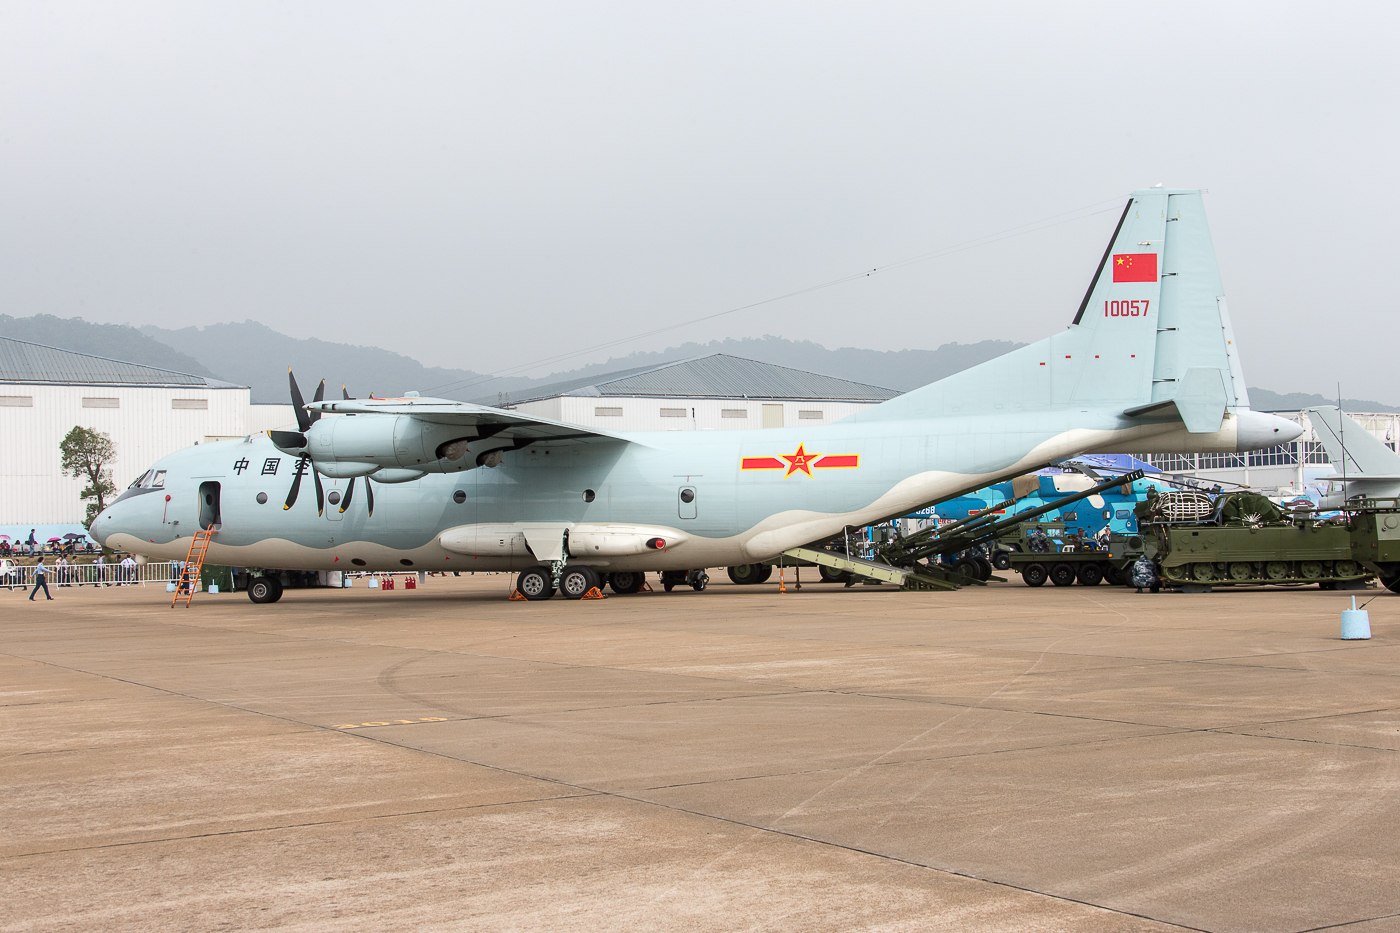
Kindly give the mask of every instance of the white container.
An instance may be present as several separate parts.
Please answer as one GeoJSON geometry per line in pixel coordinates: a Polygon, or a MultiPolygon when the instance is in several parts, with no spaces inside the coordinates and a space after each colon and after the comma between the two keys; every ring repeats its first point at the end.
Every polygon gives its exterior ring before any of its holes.
{"type": "Polygon", "coordinates": [[[1356,597],[1352,596],[1352,609],[1341,611],[1341,639],[1346,640],[1366,640],[1371,638],[1368,612],[1364,609],[1356,609],[1356,597]]]}

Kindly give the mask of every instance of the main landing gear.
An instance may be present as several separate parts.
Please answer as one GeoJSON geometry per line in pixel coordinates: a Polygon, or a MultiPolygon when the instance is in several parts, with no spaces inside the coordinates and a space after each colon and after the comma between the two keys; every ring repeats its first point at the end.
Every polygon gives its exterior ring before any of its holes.
{"type": "Polygon", "coordinates": [[[250,600],[254,603],[274,603],[281,599],[283,592],[283,586],[277,578],[269,576],[258,575],[251,577],[247,585],[247,593],[250,600]]]}
{"type": "MultiPolygon", "coordinates": [[[[537,564],[523,569],[517,577],[516,589],[527,601],[548,600],[557,593],[568,599],[580,600],[592,589],[606,586],[618,595],[630,595],[641,591],[645,585],[646,573],[639,571],[616,571],[604,574],[587,565],[567,564],[557,570],[547,564],[537,564]]],[[[701,570],[663,571],[660,576],[663,589],[668,593],[678,586],[688,586],[698,592],[704,590],[709,582],[708,574],[701,570]]]]}

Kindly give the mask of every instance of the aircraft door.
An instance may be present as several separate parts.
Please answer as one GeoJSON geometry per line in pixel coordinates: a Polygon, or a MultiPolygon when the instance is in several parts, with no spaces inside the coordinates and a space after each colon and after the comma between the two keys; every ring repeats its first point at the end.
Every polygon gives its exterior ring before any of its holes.
{"type": "Polygon", "coordinates": [[[221,484],[216,481],[207,481],[200,484],[199,491],[200,502],[199,525],[200,529],[209,529],[221,523],[220,510],[220,500],[221,484]]]}
{"type": "Polygon", "coordinates": [[[682,486],[678,492],[678,514],[681,519],[697,519],[698,511],[696,502],[697,494],[695,486],[682,486]]]}

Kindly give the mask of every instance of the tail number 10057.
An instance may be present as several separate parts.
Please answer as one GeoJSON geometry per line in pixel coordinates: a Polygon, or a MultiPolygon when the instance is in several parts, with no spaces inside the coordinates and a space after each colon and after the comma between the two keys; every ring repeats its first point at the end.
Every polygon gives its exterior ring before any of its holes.
{"type": "Polygon", "coordinates": [[[1108,300],[1104,301],[1105,317],[1139,317],[1147,315],[1150,302],[1147,298],[1140,300],[1108,300]]]}

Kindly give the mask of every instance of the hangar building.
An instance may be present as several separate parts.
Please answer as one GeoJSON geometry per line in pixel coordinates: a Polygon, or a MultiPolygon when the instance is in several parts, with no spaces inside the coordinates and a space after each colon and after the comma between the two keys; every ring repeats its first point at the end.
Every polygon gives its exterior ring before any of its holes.
{"type": "Polygon", "coordinates": [[[703,430],[787,427],[828,423],[900,394],[894,390],[724,354],[713,355],[537,387],[518,397],[493,399],[483,402],[556,420],[619,431],[703,430]]]}
{"type": "Polygon", "coordinates": [[[252,406],[248,388],[209,378],[93,356],[10,338],[0,338],[0,471],[0,526],[80,523],[86,509],[79,495],[86,481],[62,475],[60,442],[75,425],[103,432],[114,440],[117,457],[110,465],[112,479],[120,491],[159,457],[199,441],[243,436],[290,419],[289,406],[252,406]]]}

